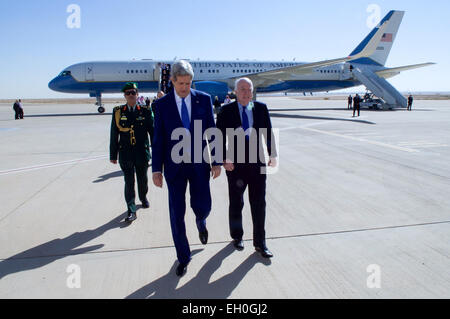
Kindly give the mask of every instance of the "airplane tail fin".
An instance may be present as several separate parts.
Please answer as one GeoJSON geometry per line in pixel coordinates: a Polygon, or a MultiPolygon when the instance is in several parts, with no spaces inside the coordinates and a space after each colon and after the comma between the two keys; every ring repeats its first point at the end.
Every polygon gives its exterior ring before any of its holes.
{"type": "Polygon", "coordinates": [[[352,61],[355,63],[373,64],[376,65],[384,66],[388,57],[395,39],[404,15],[405,11],[390,11],[381,21],[369,34],[353,51],[350,55],[351,56],[355,55],[363,51],[373,37],[382,25],[387,22],[386,29],[382,37],[379,42],[375,51],[372,55],[367,58],[363,58],[352,61]]]}

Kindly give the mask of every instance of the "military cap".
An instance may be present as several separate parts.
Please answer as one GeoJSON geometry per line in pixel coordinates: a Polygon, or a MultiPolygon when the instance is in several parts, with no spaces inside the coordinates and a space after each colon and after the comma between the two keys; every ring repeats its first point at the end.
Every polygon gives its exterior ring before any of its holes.
{"type": "Polygon", "coordinates": [[[122,92],[126,92],[124,91],[132,89],[138,90],[137,83],[133,82],[128,82],[128,84],[127,82],[123,88],[122,87],[122,92]]]}

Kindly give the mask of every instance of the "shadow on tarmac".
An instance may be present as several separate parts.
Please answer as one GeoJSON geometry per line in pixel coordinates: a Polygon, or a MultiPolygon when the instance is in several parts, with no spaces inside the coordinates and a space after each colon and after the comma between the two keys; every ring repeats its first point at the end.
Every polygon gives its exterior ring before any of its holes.
{"type": "MultiPolygon", "coordinates": [[[[246,275],[257,263],[262,263],[267,266],[271,264],[270,259],[263,258],[256,252],[249,256],[235,269],[230,273],[210,283],[210,280],[215,271],[221,266],[223,260],[236,251],[231,242],[206,262],[206,263],[199,271],[196,276],[183,286],[177,289],[180,278],[176,276],[175,271],[179,261],[175,262],[167,274],[157,279],[126,297],[126,299],[146,299],[153,298],[158,299],[162,298],[183,299],[201,298],[204,299],[223,299],[229,297],[234,289],[236,288],[246,275]]],[[[191,253],[197,253],[202,250],[196,250],[191,253]]],[[[187,270],[189,273],[189,265],[187,270]]]]}
{"type": "Polygon", "coordinates": [[[123,176],[123,172],[120,170],[115,172],[114,172],[103,175],[98,177],[97,180],[93,181],[93,183],[97,183],[104,182],[112,178],[120,177],[123,176]]]}
{"type": "Polygon", "coordinates": [[[376,123],[369,121],[364,120],[348,119],[341,118],[323,117],[314,116],[296,115],[289,114],[271,113],[270,116],[274,118],[291,118],[304,119],[319,120],[340,121],[355,122],[363,124],[376,125],[376,123]]]}
{"type": "Polygon", "coordinates": [[[112,115],[112,113],[106,113],[106,112],[101,114],[99,113],[81,113],[57,114],[33,114],[27,115],[24,117],[30,118],[34,118],[34,117],[38,118],[43,117],[68,117],[87,116],[97,116],[112,115]]]}
{"type": "Polygon", "coordinates": [[[122,220],[127,216],[127,211],[107,223],[95,229],[81,232],[77,232],[63,239],[55,239],[22,252],[1,261],[0,262],[0,279],[11,274],[39,268],[70,255],[76,255],[91,252],[102,248],[105,244],[101,244],[75,249],[78,247],[102,235],[108,231],[117,228],[124,228],[129,226],[130,224],[122,220]]]}

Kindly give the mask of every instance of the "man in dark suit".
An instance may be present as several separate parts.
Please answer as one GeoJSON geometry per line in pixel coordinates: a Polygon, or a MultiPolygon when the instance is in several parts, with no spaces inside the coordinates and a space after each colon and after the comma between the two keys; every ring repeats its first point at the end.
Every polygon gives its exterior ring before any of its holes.
{"type": "Polygon", "coordinates": [[[169,205],[172,234],[179,263],[175,273],[180,277],[184,274],[191,259],[191,253],[186,233],[184,218],[186,209],[185,195],[188,182],[191,197],[190,205],[196,216],[196,222],[201,243],[206,244],[208,240],[208,232],[206,226],[206,219],[211,211],[210,176],[217,178],[220,174],[222,164],[213,162],[212,167],[203,156],[203,150],[207,149],[207,141],[202,139],[196,141],[195,136],[204,136],[207,129],[215,127],[212,104],[210,96],[202,92],[191,89],[192,80],[194,76],[192,66],[186,61],[181,60],[173,64],[171,79],[174,89],[163,97],[155,101],[154,107],[155,117],[155,133],[152,145],[152,159],[153,181],[158,188],[163,186],[163,173],[166,180],[169,194],[169,205]],[[179,146],[191,137],[192,139],[188,146],[181,149],[184,155],[180,155],[179,146]],[[181,141],[178,136],[182,136],[181,141]]]}
{"type": "Polygon", "coordinates": [[[125,186],[124,194],[128,210],[127,223],[136,220],[135,189],[135,174],[137,178],[138,188],[138,193],[143,208],[149,208],[149,203],[146,197],[148,190],[148,178],[147,174],[149,165],[150,155],[150,141],[153,135],[153,115],[149,108],[137,105],[138,92],[137,83],[131,82],[125,84],[122,90],[127,103],[123,105],[115,107],[113,110],[110,132],[110,163],[117,164],[118,156],[120,166],[124,174],[125,186]]]}
{"type": "Polygon", "coordinates": [[[274,256],[266,246],[265,233],[265,226],[266,204],[265,200],[266,184],[266,163],[263,146],[263,136],[268,151],[269,159],[268,166],[276,167],[276,160],[277,156],[269,113],[266,105],[258,102],[252,102],[253,94],[253,84],[249,78],[241,78],[236,81],[235,86],[237,101],[223,106],[217,118],[217,126],[223,134],[223,150],[228,139],[228,147],[224,153],[224,166],[228,180],[229,200],[229,224],[230,232],[235,248],[239,250],[245,249],[243,242],[242,211],[244,204],[244,193],[248,185],[249,199],[253,224],[253,244],[256,250],[265,258],[270,258],[274,256]]]}
{"type": "Polygon", "coordinates": [[[413,100],[413,96],[410,94],[408,98],[408,111],[411,111],[412,109],[413,100]]]}
{"type": "Polygon", "coordinates": [[[19,103],[17,99],[13,105],[13,108],[15,112],[15,120],[21,119],[20,118],[20,112],[19,103]]]}
{"type": "Polygon", "coordinates": [[[360,105],[361,99],[359,95],[357,93],[353,99],[353,117],[355,117],[355,113],[357,110],[358,116],[359,118],[360,114],[360,105]]]}

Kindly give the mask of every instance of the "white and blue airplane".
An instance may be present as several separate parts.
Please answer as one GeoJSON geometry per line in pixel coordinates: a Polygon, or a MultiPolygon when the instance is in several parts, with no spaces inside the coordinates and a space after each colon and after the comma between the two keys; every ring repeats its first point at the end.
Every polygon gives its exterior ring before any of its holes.
{"type": "MultiPolygon", "coordinates": [[[[385,107],[391,108],[396,107],[407,108],[406,98],[394,88],[386,79],[397,75],[401,72],[434,64],[426,63],[390,68],[384,67],[404,15],[404,11],[390,11],[359,45],[347,57],[310,63],[295,62],[199,61],[190,61],[194,71],[193,88],[209,93],[213,97],[217,95],[221,101],[232,91],[235,79],[245,76],[251,79],[254,83],[255,93],[286,92],[319,92],[343,89],[363,85],[374,94],[385,102],[385,107]]],[[[92,97],[97,97],[98,112],[103,113],[105,110],[101,102],[102,93],[119,93],[126,82],[138,82],[139,92],[158,92],[161,87],[162,68],[170,65],[173,61],[157,61],[144,59],[128,61],[104,61],[77,63],[66,68],[48,84],[49,88],[55,91],[69,93],[87,93],[92,97]]]]}

